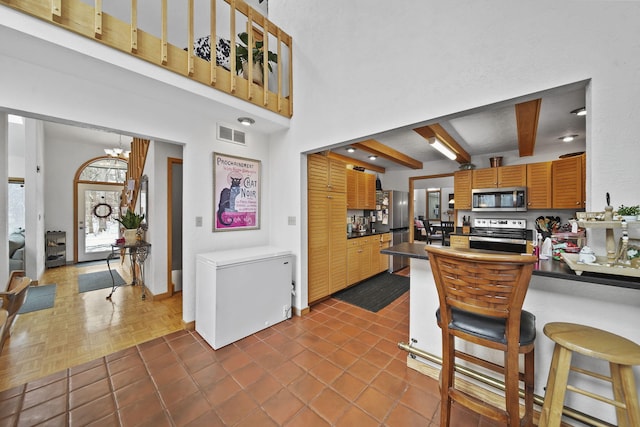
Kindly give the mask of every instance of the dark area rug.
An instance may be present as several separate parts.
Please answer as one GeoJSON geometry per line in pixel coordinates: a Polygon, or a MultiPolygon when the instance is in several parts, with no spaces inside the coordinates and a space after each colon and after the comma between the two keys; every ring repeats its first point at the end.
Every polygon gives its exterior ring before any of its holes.
{"type": "Polygon", "coordinates": [[[26,299],[19,311],[18,314],[22,314],[45,309],[53,307],[56,293],[57,284],[48,284],[50,285],[30,286],[28,290],[26,299]]]}
{"type": "MultiPolygon", "coordinates": [[[[78,275],[78,283],[79,293],[80,293],[107,288],[111,288],[113,284],[111,276],[108,270],[100,271],[78,275]]],[[[123,285],[126,283],[122,278],[117,271],[112,271],[114,281],[116,286],[123,285]]]]}
{"type": "Polygon", "coordinates": [[[333,297],[373,312],[377,312],[388,305],[409,290],[409,285],[410,281],[409,277],[400,276],[385,272],[375,276],[347,289],[334,293],[333,297]]]}

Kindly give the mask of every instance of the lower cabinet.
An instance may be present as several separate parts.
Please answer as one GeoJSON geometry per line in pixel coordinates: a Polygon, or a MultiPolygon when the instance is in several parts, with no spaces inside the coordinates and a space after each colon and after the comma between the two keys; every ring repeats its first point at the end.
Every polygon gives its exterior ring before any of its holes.
{"type": "Polygon", "coordinates": [[[381,249],[390,247],[391,233],[349,239],[347,243],[347,286],[352,285],[389,269],[389,255],[380,254],[381,249]]]}
{"type": "Polygon", "coordinates": [[[378,256],[379,260],[378,273],[389,270],[389,261],[390,256],[388,255],[379,253],[380,250],[389,248],[391,245],[391,240],[392,238],[391,233],[386,233],[381,235],[380,236],[379,241],[378,256]]]}
{"type": "Polygon", "coordinates": [[[450,235],[450,246],[453,248],[469,248],[469,237],[467,236],[455,235],[450,235]]]}
{"type": "Polygon", "coordinates": [[[371,246],[368,237],[349,239],[348,241],[347,250],[347,286],[354,284],[368,277],[371,270],[371,246]]]}

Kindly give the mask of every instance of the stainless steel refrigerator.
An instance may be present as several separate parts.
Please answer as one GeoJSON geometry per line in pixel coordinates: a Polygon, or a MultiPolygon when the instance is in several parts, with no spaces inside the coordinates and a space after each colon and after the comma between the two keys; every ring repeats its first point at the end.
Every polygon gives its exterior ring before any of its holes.
{"type": "MultiPolygon", "coordinates": [[[[409,235],[408,200],[409,192],[393,190],[389,192],[389,225],[392,236],[392,245],[396,245],[400,243],[409,241],[409,235]]],[[[391,256],[389,272],[395,272],[409,265],[409,258],[400,256],[391,256]]]]}

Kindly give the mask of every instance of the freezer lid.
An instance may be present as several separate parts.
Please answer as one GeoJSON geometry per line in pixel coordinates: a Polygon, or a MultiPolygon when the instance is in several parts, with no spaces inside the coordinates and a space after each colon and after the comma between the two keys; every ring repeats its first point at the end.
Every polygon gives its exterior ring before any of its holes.
{"type": "Polygon", "coordinates": [[[217,266],[223,266],[268,259],[289,256],[291,255],[291,251],[271,246],[262,246],[258,247],[252,247],[239,249],[235,249],[196,254],[196,260],[217,266]]]}

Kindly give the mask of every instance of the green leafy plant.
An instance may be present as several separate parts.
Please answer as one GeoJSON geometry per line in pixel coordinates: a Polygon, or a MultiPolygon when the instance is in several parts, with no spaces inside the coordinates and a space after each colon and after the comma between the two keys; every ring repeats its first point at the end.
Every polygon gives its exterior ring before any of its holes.
{"type": "Polygon", "coordinates": [[[115,219],[126,229],[136,229],[140,227],[142,222],[144,219],[144,214],[140,215],[136,214],[133,210],[128,210],[125,215],[118,219],[115,219]]]}
{"type": "Polygon", "coordinates": [[[627,206],[621,205],[618,209],[617,211],[618,215],[623,216],[635,216],[640,215],[640,205],[631,206],[627,206]]]}
{"type": "MultiPolygon", "coordinates": [[[[248,34],[245,32],[237,34],[242,43],[238,43],[236,46],[236,71],[239,75],[243,69],[243,63],[248,63],[248,43],[248,34]]],[[[254,46],[252,49],[252,59],[254,64],[258,64],[263,68],[264,60],[263,51],[264,41],[255,41],[254,46]]],[[[278,59],[277,54],[270,51],[267,52],[268,66],[269,71],[273,71],[271,63],[277,63],[278,59]]]]}

